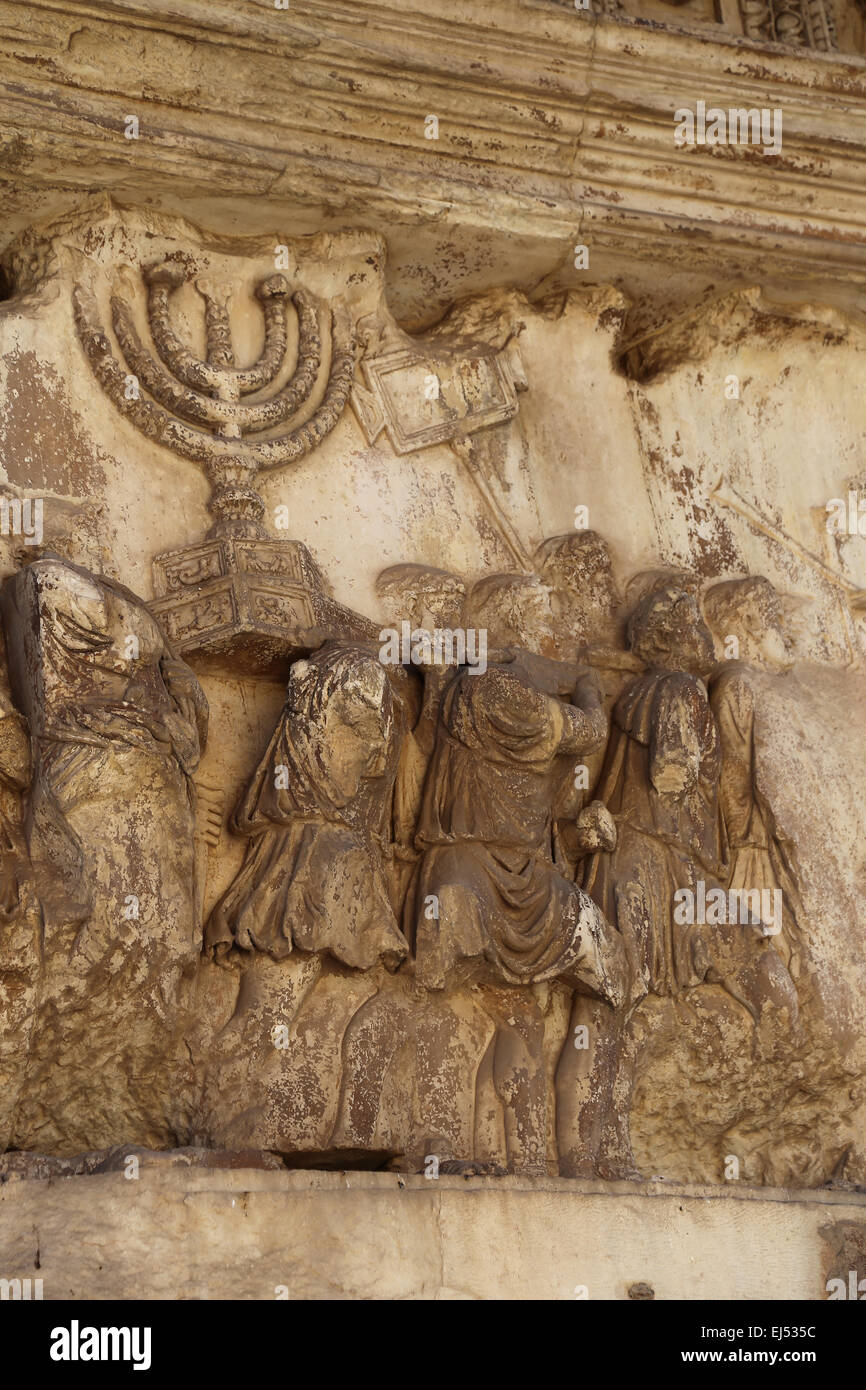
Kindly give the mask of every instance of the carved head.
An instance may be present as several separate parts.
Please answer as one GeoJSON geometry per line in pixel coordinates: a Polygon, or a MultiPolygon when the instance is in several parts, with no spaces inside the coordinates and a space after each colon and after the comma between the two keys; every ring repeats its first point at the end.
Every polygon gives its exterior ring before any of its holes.
{"type": "Polygon", "coordinates": [[[88,661],[89,673],[86,677],[80,672],[79,678],[91,682],[97,669],[123,677],[136,676],[157,662],[166,652],[166,643],[161,629],[143,601],[124,586],[104,576],[98,576],[55,555],[49,554],[33,564],[33,572],[39,575],[39,608],[45,647],[88,661]]]}
{"type": "Polygon", "coordinates": [[[627,636],[629,648],[648,666],[687,672],[700,676],[708,674],[714,663],[714,650],[712,637],[702,618],[695,597],[672,584],[647,594],[638,604],[628,621],[627,636]]]}
{"type": "Polygon", "coordinates": [[[364,780],[383,775],[395,723],[394,698],[386,673],[378,661],[363,648],[334,643],[292,666],[289,677],[286,706],[292,734],[309,773],[333,805],[343,807],[357,794],[364,780]]]}
{"type": "Polygon", "coordinates": [[[770,669],[787,669],[792,663],[789,641],[785,632],[782,601],[774,586],[765,577],[749,577],[715,584],[704,596],[703,605],[707,619],[714,633],[726,647],[725,656],[732,655],[727,649],[730,637],[736,638],[736,654],[742,659],[770,669]]]}
{"type": "Polygon", "coordinates": [[[550,599],[550,588],[536,576],[519,573],[502,573],[483,579],[473,586],[465,611],[465,624],[479,630],[487,630],[488,647],[521,647],[534,652],[553,655],[555,651],[554,623],[550,599]]]}
{"type": "Polygon", "coordinates": [[[642,599],[665,588],[674,587],[687,593],[698,601],[701,588],[701,579],[696,573],[680,568],[668,566],[641,571],[631,576],[626,585],[625,603],[628,608],[634,610],[642,599]]]}
{"type": "Polygon", "coordinates": [[[606,541],[596,531],[584,530],[549,538],[542,543],[535,556],[542,581],[552,588],[552,608],[564,631],[579,644],[594,639],[610,641],[617,635],[615,618],[622,601],[614,579],[610,552],[606,541]]]}
{"type": "Polygon", "coordinates": [[[377,593],[384,602],[389,619],[397,625],[407,620],[414,630],[453,629],[459,625],[467,587],[461,578],[444,570],[421,564],[405,563],[392,566],[380,573],[376,586],[377,593]]]}

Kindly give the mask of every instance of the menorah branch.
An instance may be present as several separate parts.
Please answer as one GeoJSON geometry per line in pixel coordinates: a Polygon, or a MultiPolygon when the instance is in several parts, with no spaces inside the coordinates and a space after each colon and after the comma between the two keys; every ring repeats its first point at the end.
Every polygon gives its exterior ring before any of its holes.
{"type": "Polygon", "coordinates": [[[116,295],[111,300],[113,327],[125,360],[146,391],[161,405],[174,414],[194,423],[217,428],[229,425],[237,426],[243,435],[275,427],[291,417],[306,401],[313,391],[321,363],[321,346],[315,303],[304,291],[298,291],[293,297],[298,313],[298,351],[295,372],[279,391],[267,401],[255,404],[246,404],[205,395],[183,385],[168,373],[143,346],[133,321],[130,305],[116,295]]]}
{"type": "MultiPolygon", "coordinates": [[[[164,262],[145,271],[144,277],[148,287],[148,314],[153,340],[162,361],[181,382],[195,389],[225,394],[234,399],[261,389],[273,381],[282,367],[286,349],[286,314],[290,288],[282,274],[269,277],[256,288],[256,295],[262,303],[265,327],[265,344],[259,359],[250,367],[242,369],[201,359],[187,349],[172,329],[169,317],[169,296],[187,280],[186,272],[174,262],[164,262]]],[[[216,344],[213,338],[214,322],[212,317],[209,348],[216,353],[216,344]]]]}
{"type": "Polygon", "coordinates": [[[310,452],[324,440],[339,420],[347,401],[354,377],[356,337],[351,319],[345,306],[337,302],[332,313],[331,350],[331,368],[325,394],[320,406],[310,419],[286,436],[251,446],[250,454],[260,470],[268,470],[288,464],[310,452]]]}
{"type": "MultiPolygon", "coordinates": [[[[323,397],[311,417],[278,437],[255,441],[247,437],[282,426],[310,401],[321,371],[322,345],[316,301],[301,288],[292,296],[298,318],[298,347],[294,371],[284,384],[265,401],[242,403],[239,396],[278,376],[285,362],[287,284],[282,276],[272,276],[256,287],[265,320],[265,347],[257,363],[246,370],[227,365],[228,295],[223,290],[220,311],[213,310],[208,321],[209,362],[203,362],[184,347],[168,323],[168,294],[187,278],[183,268],[171,261],[147,271],[150,332],[162,362],[142,342],[129,304],[116,294],[111,299],[112,324],[124,362],[120,362],[102,326],[94,297],[81,285],[74,287],[73,310],[79,337],[97,380],[117,408],[147,438],[181,456],[204,465],[212,485],[211,509],[217,518],[211,535],[261,536],[264,507],[254,485],[258,472],[292,464],[320,444],[336,425],[346,405],[355,370],[355,332],[347,307],[338,300],[330,314],[330,359],[323,397]]],[[[198,286],[210,313],[209,283],[200,279],[198,286]]]]}

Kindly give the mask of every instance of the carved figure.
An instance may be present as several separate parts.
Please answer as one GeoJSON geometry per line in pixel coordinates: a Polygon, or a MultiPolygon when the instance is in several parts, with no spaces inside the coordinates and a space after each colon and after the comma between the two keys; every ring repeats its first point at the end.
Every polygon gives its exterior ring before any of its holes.
{"type": "Polygon", "coordinates": [[[784,630],[780,597],[767,579],[755,577],[715,584],[704,597],[704,609],[712,629],[723,640],[736,637],[740,658],[723,663],[710,686],[710,704],[720,731],[722,755],[720,802],[727,833],[730,858],[729,888],[737,892],[780,893],[782,920],[772,934],[772,944],[797,977],[801,939],[798,876],[793,848],[779,833],[772,810],[762,790],[758,772],[755,732],[756,706],[760,705],[763,680],[782,674],[792,666],[792,658],[784,630]]]}
{"type": "MultiPolygon", "coordinates": [[[[554,799],[577,754],[596,747],[605,737],[605,723],[597,683],[588,671],[577,679],[571,705],[532,682],[532,657],[518,655],[512,663],[489,667],[484,674],[466,670],[453,681],[443,700],[437,741],[428,775],[417,836],[424,857],[416,893],[416,945],[418,980],[430,987],[441,988],[460,961],[484,960],[493,979],[517,985],[559,978],[619,1003],[624,989],[624,958],[619,941],[583,893],[557,871],[552,858],[551,816],[554,799]],[[439,915],[426,916],[423,905],[434,898],[439,915]]],[[[520,576],[500,576],[475,588],[469,608],[472,617],[485,616],[495,604],[506,616],[494,638],[535,635],[541,586],[520,576]]],[[[542,635],[550,631],[542,611],[542,635]]]]}
{"type": "MultiPolygon", "coordinates": [[[[445,651],[444,637],[450,638],[458,628],[466,592],[465,582],[455,575],[433,567],[416,564],[397,564],[379,574],[376,589],[400,638],[406,633],[410,644],[410,655],[421,679],[416,682],[407,680],[407,724],[395,783],[393,820],[394,852],[392,871],[394,903],[401,913],[419,856],[414,844],[424,783],[433,749],[441,695],[457,669],[445,651]],[[411,635],[426,633],[433,639],[437,631],[443,638],[441,659],[436,660],[435,644],[431,640],[429,661],[423,643],[411,648],[411,635]]],[[[407,939],[414,941],[414,921],[406,924],[407,939]]]]}
{"type": "Polygon", "coordinates": [[[465,624],[488,630],[496,661],[485,669],[464,666],[444,684],[416,839],[422,858],[405,910],[416,940],[415,982],[404,972],[363,1005],[346,1032],[340,1113],[335,1135],[339,1147],[402,1145],[408,1165],[436,1153],[455,1171],[485,1167],[532,1173],[551,1172],[550,1037],[559,1031],[561,997],[580,987],[617,1002],[625,995],[625,964],[622,943],[587,897],[554,864],[551,832],[552,798],[574,763],[574,752],[602,741],[606,727],[596,683],[586,670],[547,658],[536,650],[553,636],[547,588],[530,575],[496,575],[475,586],[464,613],[465,624]],[[504,640],[521,646],[504,650],[504,640]]]}
{"type": "Polygon", "coordinates": [[[56,558],[43,558],[6,582],[1,595],[13,696],[30,726],[33,774],[25,809],[25,832],[43,912],[38,1013],[13,1142],[86,1148],[115,1143],[120,1135],[149,1143],[167,1142],[172,1132],[171,1076],[167,1063],[173,1027],[180,1022],[180,983],[197,958],[193,774],[207,729],[207,702],[191,670],[175,658],[143,602],[122,585],[56,558]],[[135,1067],[124,1064],[124,1045],[135,1050],[135,1067]]]}
{"type": "Polygon", "coordinates": [[[0,693],[0,1150],[10,1142],[18,1099],[26,1074],[31,1035],[36,1015],[36,996],[39,972],[39,941],[42,919],[22,822],[22,799],[31,779],[30,741],[26,722],[14,708],[5,693],[0,693]]]}
{"type": "Polygon", "coordinates": [[[693,597],[671,585],[651,590],[640,602],[628,624],[628,645],[648,670],[624,689],[614,709],[612,735],[596,794],[616,820],[617,840],[613,851],[593,854],[585,864],[581,882],[623,935],[632,966],[634,985],[630,1007],[615,1017],[576,997],[572,1028],[586,1027],[587,1048],[565,1047],[557,1078],[560,1159],[565,1173],[635,1176],[628,1122],[636,1066],[646,1041],[634,1009],[643,994],[673,998],[709,979],[720,983],[757,1018],[767,998],[786,1005],[796,1014],[796,992],[776,953],[768,953],[759,916],[744,924],[704,920],[696,905],[727,881],[727,849],[719,806],[720,740],[703,681],[714,665],[713,643],[693,597]],[[692,903],[692,911],[680,911],[682,903],[692,903]]]}
{"type": "Polygon", "coordinates": [[[232,948],[263,952],[280,961],[297,948],[307,952],[326,952],[345,964],[365,971],[380,961],[395,969],[409,951],[390,906],[382,859],[382,841],[397,764],[398,736],[395,702],[387,674],[379,662],[362,647],[332,643],[291,668],[285,707],[269,746],[234,816],[234,830],[250,840],[246,858],[229,890],[211,914],[206,933],[206,948],[222,957],[232,948]]]}

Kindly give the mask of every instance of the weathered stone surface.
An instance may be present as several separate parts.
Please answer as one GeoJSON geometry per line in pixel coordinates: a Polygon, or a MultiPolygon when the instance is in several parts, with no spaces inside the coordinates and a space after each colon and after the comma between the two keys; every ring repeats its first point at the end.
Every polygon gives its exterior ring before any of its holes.
{"type": "MultiPolygon", "coordinates": [[[[132,0],[105,8],[74,0],[59,10],[33,1],[5,6],[0,74],[7,96],[6,224],[10,236],[34,220],[67,211],[95,190],[165,209],[222,231],[289,235],[352,224],[362,206],[364,224],[388,237],[390,295],[400,320],[429,324],[457,297],[508,281],[528,290],[561,268],[574,284],[586,281],[571,269],[575,241],[591,242],[601,283],[615,264],[631,290],[667,304],[718,285],[721,274],[748,283],[773,279],[784,293],[801,277],[814,278],[842,309],[862,290],[864,116],[862,59],[738,36],[738,22],[683,31],[691,11],[658,2],[644,23],[634,13],[586,15],[548,0],[504,0],[492,10],[485,0],[431,0],[410,25],[402,3],[337,5],[301,0],[285,12],[265,5],[240,8],[230,0],[188,0],[171,4],[132,0]],[[673,109],[703,99],[722,108],[785,108],[785,146],[779,162],[751,148],[673,147],[673,109]],[[126,115],[138,115],[141,136],[135,145],[124,136],[126,115]],[[439,115],[439,140],[424,138],[427,115],[439,115]]],[[[862,18],[849,0],[844,21],[862,36],[862,18]]],[[[862,37],[845,47],[862,53],[862,37]]]]}
{"type": "MultiPolygon", "coordinates": [[[[81,4],[0,6],[0,107],[7,118],[0,241],[0,1116],[0,1189],[25,1206],[66,1183],[73,1230],[93,1192],[140,1194],[141,1239],[166,1204],[165,1287],[180,1297],[170,1239],[202,1230],[236,1187],[213,1167],[258,1166],[248,1248],[267,1238],[266,1204],[290,1192],[310,1229],[324,1221],[322,1276],[303,1242],[292,1295],[496,1296],[468,1242],[488,1243],[528,1197],[526,1264],[502,1257],[506,1286],[523,1297],[534,1279],[556,1296],[565,1267],[537,1268],[558,1205],[625,1228],[634,1197],[646,1269],[617,1244],[615,1276],[591,1266],[604,1297],[691,1296],[685,1264],[658,1263],[673,1208],[646,1180],[715,1186],[687,1233],[726,1252],[770,1228],[756,1189],[820,1193],[789,1203],[793,1296],[819,1297],[812,1271],[859,1260],[859,1193],[866,1185],[866,975],[862,900],[866,767],[866,521],[862,182],[866,129],[862,19],[840,1],[595,0],[584,14],[557,0],[434,2],[410,20],[396,5],[81,4]],[[364,1231],[355,1256],[335,1234],[342,1180],[364,1231]],[[393,1201],[406,1199],[414,1224],[395,1236],[393,1201]],[[378,1270],[393,1239],[406,1267],[378,1270]]],[[[70,1242],[55,1267],[81,1282],[70,1242]]],[[[215,1280],[201,1244],[195,1279],[215,1280]]]]}
{"type": "MultiPolygon", "coordinates": [[[[49,528],[38,546],[11,537],[5,607],[11,694],[30,730],[32,770],[19,774],[15,925],[20,979],[3,1046],[11,1068],[7,1144],[66,1153],[115,1142],[271,1148],[302,1162],[421,1169],[426,1159],[542,1173],[649,1173],[712,1182],[733,1162],[747,1180],[817,1186],[838,1174],[862,1180],[864,965],[856,921],[858,765],[848,743],[861,703],[863,557],[843,541],[826,561],[807,548],[815,473],[778,476],[753,376],[740,399],[718,389],[724,366],[740,366],[744,333],[758,374],[787,354],[823,374],[862,351],[848,332],[817,338],[815,308],[777,309],[756,295],[728,295],[622,354],[624,299],[616,290],[528,298],[505,289],[461,302],[434,332],[412,338],[396,325],[383,295],[381,242],[360,232],[287,244],[295,306],[291,343],[280,327],[288,308],[256,303],[274,247],[215,237],[149,213],[110,210],[27,233],[33,268],[12,253],[13,294],[2,320],[10,363],[27,344],[57,367],[4,399],[7,438],[21,437],[48,382],[66,412],[72,387],[90,404],[75,426],[86,454],[121,440],[117,461],[104,452],[100,495],[43,498],[49,528]],[[600,417],[584,391],[556,392],[556,361],[577,349],[610,413],[600,417]],[[388,362],[349,409],[340,333],[366,363],[388,362]],[[681,893],[734,902],[733,919],[678,924],[681,893]],[[758,461],[720,475],[732,422],[758,461]],[[679,440],[704,422],[700,493],[679,440]],[[240,400],[248,385],[292,404],[288,416],[240,400]],[[153,605],[73,562],[99,558],[153,605]],[[762,510],[742,491],[749,475],[777,488],[762,510]],[[151,500],[159,473],[179,504],[166,513],[151,500]],[[256,617],[256,584],[288,608],[256,617]],[[499,366],[511,405],[493,424],[499,366]],[[175,790],[153,781],[150,739],[175,790]],[[769,902],[738,921],[739,893],[769,902]],[[830,709],[841,699],[855,711],[834,731],[830,709]],[[437,650],[443,624],[466,650],[437,650]],[[72,782],[50,770],[66,745],[72,782]],[[347,514],[362,519],[356,542],[344,545],[347,514]],[[121,738],[123,769],[111,772],[111,738],[121,738]],[[837,793],[848,785],[849,817],[842,831],[837,793]],[[778,932],[764,919],[782,894],[778,932]],[[187,395],[171,378],[213,389],[187,395]],[[291,393],[307,371],[307,404],[291,393]],[[756,590],[735,576],[766,573],[756,590]],[[278,539],[294,523],[305,541],[278,539]]],[[[827,461],[826,487],[845,490],[827,461]]]]}
{"type": "Polygon", "coordinates": [[[827,1281],[862,1265],[866,1198],[842,1191],[796,1196],[784,1191],[681,1186],[673,1183],[609,1184],[561,1180],[440,1176],[437,1180],[381,1173],[328,1173],[180,1168],[144,1157],[136,1179],[119,1172],[48,1179],[18,1178],[0,1183],[0,1240],[7,1277],[41,1277],[44,1299],[437,1299],[628,1300],[635,1285],[650,1285],[657,1300],[751,1299],[818,1300],[827,1298],[827,1281]]]}

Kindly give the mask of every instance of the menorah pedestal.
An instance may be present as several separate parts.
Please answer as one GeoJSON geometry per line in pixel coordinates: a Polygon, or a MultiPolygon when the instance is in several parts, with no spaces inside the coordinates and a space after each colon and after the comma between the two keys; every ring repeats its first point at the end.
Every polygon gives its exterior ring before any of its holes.
{"type": "Polygon", "coordinates": [[[153,561],[155,599],[148,605],[177,653],[193,663],[196,669],[223,675],[256,674],[285,680],[292,662],[334,637],[378,644],[378,625],[333,600],[325,590],[325,582],[308,549],[299,541],[220,536],[157,555],[153,561]]]}

